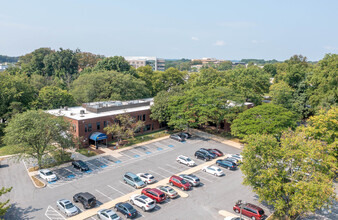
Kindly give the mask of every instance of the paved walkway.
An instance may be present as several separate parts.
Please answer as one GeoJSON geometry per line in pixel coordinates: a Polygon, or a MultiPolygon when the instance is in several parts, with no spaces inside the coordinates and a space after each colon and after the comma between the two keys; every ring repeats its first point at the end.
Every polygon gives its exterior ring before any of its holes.
{"type": "Polygon", "coordinates": [[[211,139],[218,142],[234,147],[239,149],[243,149],[244,145],[227,139],[211,134],[201,131],[197,129],[188,129],[190,130],[192,134],[199,136],[203,138],[211,139]]]}

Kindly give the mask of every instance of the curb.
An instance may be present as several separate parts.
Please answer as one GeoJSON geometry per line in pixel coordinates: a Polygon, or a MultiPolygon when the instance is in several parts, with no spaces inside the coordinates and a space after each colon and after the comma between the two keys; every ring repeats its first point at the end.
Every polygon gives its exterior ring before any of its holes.
{"type": "Polygon", "coordinates": [[[35,177],[34,176],[29,176],[33,183],[35,187],[39,189],[42,188],[46,187],[46,183],[43,182],[35,177]],[[35,178],[44,184],[43,186],[37,186],[34,180],[33,181],[33,177],[35,178]]]}

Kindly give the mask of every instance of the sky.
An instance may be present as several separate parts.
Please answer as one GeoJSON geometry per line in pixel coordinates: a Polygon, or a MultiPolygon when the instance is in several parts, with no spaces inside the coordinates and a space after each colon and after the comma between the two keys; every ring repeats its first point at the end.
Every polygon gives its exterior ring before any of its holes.
{"type": "Polygon", "coordinates": [[[60,48],[84,51],[107,56],[156,56],[162,58],[186,58],[190,59],[208,57],[230,60],[237,60],[250,58],[286,60],[297,53],[307,57],[311,61],[316,61],[322,59],[326,53],[338,53],[338,0],[218,0],[201,1],[197,0],[156,0],[17,0],[0,0],[0,55],[17,56],[23,55],[41,47],[49,47],[56,50],[60,48]]]}

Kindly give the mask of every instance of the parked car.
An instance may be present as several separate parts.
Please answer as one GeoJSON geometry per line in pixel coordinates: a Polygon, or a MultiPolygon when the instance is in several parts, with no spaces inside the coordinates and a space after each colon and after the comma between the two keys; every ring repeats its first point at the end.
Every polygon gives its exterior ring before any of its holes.
{"type": "Polygon", "coordinates": [[[233,157],[228,157],[230,158],[226,158],[225,160],[230,161],[234,163],[238,166],[239,164],[239,160],[233,157]]]}
{"type": "Polygon", "coordinates": [[[190,183],[189,183],[182,178],[178,176],[174,175],[170,177],[169,181],[170,185],[178,187],[185,191],[191,189],[191,187],[190,183]]]}
{"type": "Polygon", "coordinates": [[[238,217],[232,216],[228,216],[223,219],[225,220],[244,220],[246,219],[238,217]]]}
{"type": "Polygon", "coordinates": [[[152,175],[148,173],[140,173],[136,174],[141,180],[147,184],[150,184],[156,182],[156,181],[153,175],[152,175]]]}
{"type": "Polygon", "coordinates": [[[55,181],[57,180],[57,176],[51,171],[47,169],[41,169],[43,170],[39,170],[38,173],[40,177],[41,178],[49,182],[55,181]]]}
{"type": "Polygon", "coordinates": [[[155,188],[146,188],[141,191],[141,194],[145,195],[152,199],[158,203],[160,203],[166,200],[166,195],[162,192],[159,190],[155,188]]]}
{"type": "Polygon", "coordinates": [[[233,157],[237,159],[239,159],[240,162],[243,162],[243,156],[239,154],[232,154],[232,158],[233,157]]]}
{"type": "Polygon", "coordinates": [[[199,151],[204,152],[207,154],[213,159],[217,157],[216,154],[210,152],[206,149],[204,148],[200,148],[199,151]]]}
{"type": "Polygon", "coordinates": [[[152,199],[145,195],[132,195],[130,199],[130,203],[139,207],[144,211],[148,211],[154,209],[156,205],[153,199],[152,199]]]}
{"type": "Polygon", "coordinates": [[[84,162],[81,160],[76,160],[72,162],[73,167],[82,171],[88,171],[89,169],[88,165],[84,162]]]}
{"type": "Polygon", "coordinates": [[[78,208],[74,205],[73,204],[71,201],[65,199],[61,199],[56,202],[57,208],[59,210],[67,216],[69,217],[78,214],[78,208]]]}
{"type": "Polygon", "coordinates": [[[170,138],[181,142],[185,141],[185,138],[184,137],[177,134],[172,134],[171,133],[170,138]]]}
{"type": "Polygon", "coordinates": [[[207,149],[208,151],[214,154],[218,157],[225,155],[222,153],[224,152],[219,151],[221,150],[215,149],[207,149]]]}
{"type": "Polygon", "coordinates": [[[186,139],[187,139],[191,138],[191,134],[187,132],[181,132],[177,134],[181,136],[182,136],[186,139]]]}
{"type": "Polygon", "coordinates": [[[188,157],[186,156],[181,155],[177,157],[176,160],[178,162],[182,164],[184,164],[190,167],[195,166],[196,164],[195,162],[188,157]]]}
{"type": "Polygon", "coordinates": [[[137,210],[131,205],[129,203],[125,202],[126,203],[121,202],[119,203],[117,203],[114,207],[115,210],[120,212],[124,215],[125,215],[126,218],[133,218],[137,216],[138,214],[137,210]]]}
{"type": "Polygon", "coordinates": [[[179,176],[188,182],[193,186],[197,186],[200,185],[200,179],[196,176],[192,174],[187,174],[189,175],[184,174],[180,174],[179,176]]]}
{"type": "Polygon", "coordinates": [[[262,220],[266,218],[267,217],[265,214],[263,209],[257,206],[250,203],[242,203],[242,202],[240,199],[235,205],[233,208],[233,209],[236,213],[240,213],[240,212],[244,215],[252,219],[253,220],[262,220]],[[241,207],[243,208],[240,208],[241,207]]]}
{"type": "Polygon", "coordinates": [[[99,219],[104,220],[121,220],[121,219],[114,211],[107,209],[102,209],[98,211],[97,216],[99,219]]]}
{"type": "Polygon", "coordinates": [[[217,160],[216,163],[216,165],[232,170],[236,170],[237,168],[236,162],[235,164],[234,162],[227,160],[217,160]]]}
{"type": "Polygon", "coordinates": [[[202,151],[197,151],[195,152],[195,156],[197,159],[201,159],[205,161],[209,161],[211,158],[206,152],[202,151]]]}
{"type": "Polygon", "coordinates": [[[80,192],[82,193],[78,193],[73,196],[73,200],[74,202],[78,202],[82,203],[83,207],[86,209],[92,208],[96,206],[96,197],[91,194],[87,192],[84,193],[80,192]]]}
{"type": "Polygon", "coordinates": [[[145,182],[144,182],[139,178],[141,177],[139,177],[133,173],[129,172],[125,173],[125,174],[123,178],[123,181],[127,184],[128,184],[135,188],[141,188],[146,186],[145,182]]]}
{"type": "Polygon", "coordinates": [[[207,167],[203,167],[202,170],[203,171],[211,174],[217,176],[221,176],[225,175],[221,169],[215,166],[205,166],[207,167]]]}
{"type": "Polygon", "coordinates": [[[158,186],[157,189],[158,189],[164,193],[166,194],[166,196],[172,199],[177,197],[178,195],[178,194],[172,187],[168,186],[158,186]]]}

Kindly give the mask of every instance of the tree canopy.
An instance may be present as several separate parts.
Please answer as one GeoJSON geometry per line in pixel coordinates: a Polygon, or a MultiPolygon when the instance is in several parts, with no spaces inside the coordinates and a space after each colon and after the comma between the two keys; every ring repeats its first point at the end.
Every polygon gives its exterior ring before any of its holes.
{"type": "Polygon", "coordinates": [[[231,133],[236,136],[243,138],[248,135],[255,134],[271,134],[276,136],[274,137],[280,137],[281,133],[289,128],[295,128],[297,124],[297,119],[294,113],[280,106],[272,104],[264,104],[247,110],[242,113],[240,113],[231,126],[231,133]]]}
{"type": "MultiPolygon", "coordinates": [[[[0,202],[0,217],[4,216],[7,211],[10,207],[11,206],[6,204],[8,204],[10,200],[9,199],[3,202],[0,202]]],[[[8,188],[2,187],[0,190],[0,197],[5,194],[11,191],[12,189],[12,187],[8,188]]]]}
{"type": "Polygon", "coordinates": [[[9,146],[12,146],[18,154],[19,153],[22,157],[28,156],[35,158],[38,162],[39,169],[43,166],[42,161],[43,157],[49,153],[52,153],[60,148],[55,144],[63,144],[67,143],[67,147],[72,147],[72,135],[69,131],[70,127],[69,123],[65,121],[62,117],[55,117],[40,110],[29,110],[23,113],[16,114],[9,122],[5,130],[4,143],[9,146]]]}

